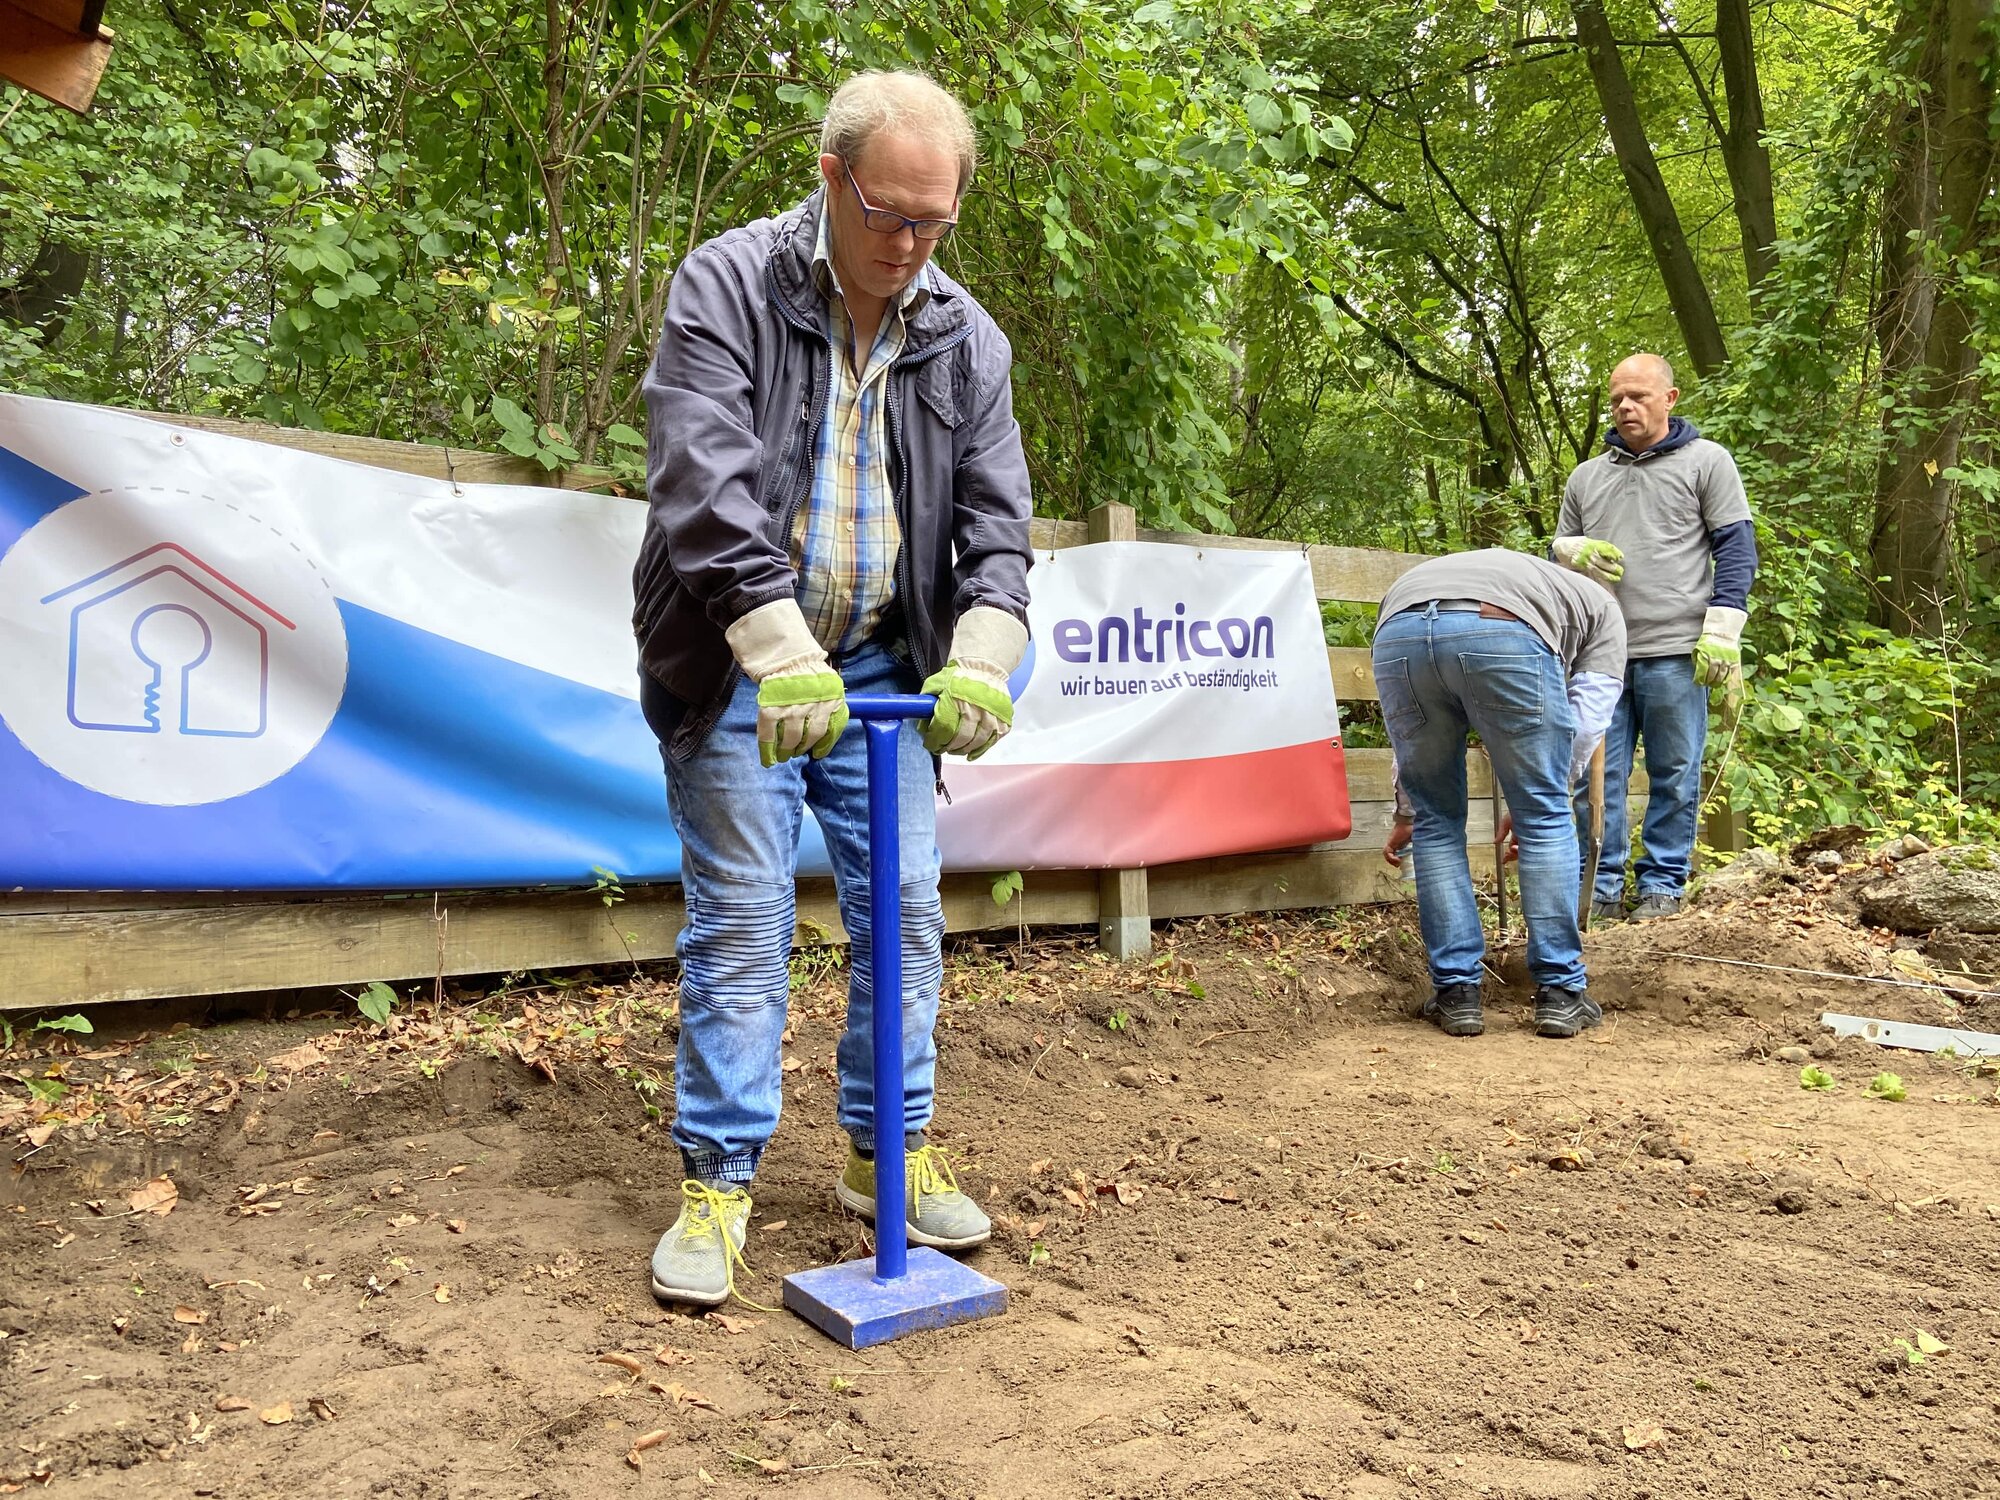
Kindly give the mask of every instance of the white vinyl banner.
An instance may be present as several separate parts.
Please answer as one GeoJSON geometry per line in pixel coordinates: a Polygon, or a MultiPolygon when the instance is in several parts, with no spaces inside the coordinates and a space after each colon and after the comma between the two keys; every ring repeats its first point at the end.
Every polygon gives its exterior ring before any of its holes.
{"type": "MultiPolygon", "coordinates": [[[[659,750],[639,710],[630,577],[646,512],[633,500],[535,487],[456,485],[88,407],[0,394],[0,886],[34,890],[425,888],[589,883],[600,869],[631,880],[676,878],[680,851],[667,815],[659,750]]],[[[1042,555],[1031,572],[1033,647],[1018,675],[1016,732],[976,764],[949,763],[938,834],[950,869],[1142,864],[1343,836],[1347,818],[1334,707],[1309,574],[1299,554],[1117,544],[1042,555]]],[[[800,867],[823,873],[825,852],[809,822],[800,867]]]]}

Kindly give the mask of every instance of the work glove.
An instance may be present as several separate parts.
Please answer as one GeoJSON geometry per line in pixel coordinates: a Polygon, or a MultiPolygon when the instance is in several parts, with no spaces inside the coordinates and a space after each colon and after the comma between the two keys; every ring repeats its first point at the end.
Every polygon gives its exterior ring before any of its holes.
{"type": "Polygon", "coordinates": [[[1014,708],[1007,684],[1028,643],[1026,627],[1012,615],[994,607],[975,606],[958,619],[947,666],[922,683],[921,693],[936,697],[935,715],[921,728],[924,745],[934,754],[962,754],[969,760],[978,758],[1011,729],[1014,708]]]}
{"type": "Polygon", "coordinates": [[[1741,679],[1741,635],[1748,617],[1745,611],[1723,606],[1710,606],[1706,612],[1701,633],[1694,647],[1694,667],[1697,680],[1709,687],[1724,687],[1732,677],[1741,679]]]}
{"type": "Polygon", "coordinates": [[[1585,574],[1607,588],[1619,583],[1625,574],[1622,550],[1613,543],[1584,536],[1567,536],[1555,538],[1552,549],[1556,561],[1571,569],[1585,574]]]}
{"type": "Polygon", "coordinates": [[[758,740],[760,760],[765,768],[807,752],[816,760],[828,754],[849,721],[844,684],[808,627],[795,599],[784,598],[750,611],[727,628],[726,639],[740,667],[758,686],[758,740]]]}

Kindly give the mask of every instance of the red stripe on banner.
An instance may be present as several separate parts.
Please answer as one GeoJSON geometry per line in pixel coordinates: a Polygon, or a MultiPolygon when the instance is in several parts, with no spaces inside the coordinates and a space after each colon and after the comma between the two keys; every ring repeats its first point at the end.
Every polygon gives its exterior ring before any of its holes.
{"type": "Polygon", "coordinates": [[[1234,756],[1146,763],[1000,766],[947,762],[944,772],[951,803],[939,807],[938,840],[947,869],[1122,868],[1293,847],[1348,837],[1351,822],[1341,745],[1324,741],[1234,756]]]}

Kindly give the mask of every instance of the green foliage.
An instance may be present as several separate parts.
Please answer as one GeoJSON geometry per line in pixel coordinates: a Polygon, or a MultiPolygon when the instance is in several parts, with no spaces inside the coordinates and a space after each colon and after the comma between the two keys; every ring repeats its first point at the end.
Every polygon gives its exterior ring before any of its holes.
{"type": "Polygon", "coordinates": [[[1833,1075],[1816,1065],[1808,1064],[1801,1068],[1799,1075],[1799,1085],[1802,1089],[1810,1091],[1831,1091],[1837,1087],[1837,1081],[1833,1075]]]}
{"type": "Polygon", "coordinates": [[[357,1009],[369,1020],[380,1027],[386,1024],[397,1002],[396,992],[382,981],[375,981],[367,985],[356,998],[357,1009]]]}
{"type": "Polygon", "coordinates": [[[1901,1102],[1907,1098],[1907,1089],[1899,1075],[1889,1072],[1881,1072],[1872,1079],[1864,1091],[1866,1097],[1889,1102],[1901,1102]]]}
{"type": "Polygon", "coordinates": [[[1024,880],[1021,872],[1017,870],[996,875],[991,882],[990,892],[995,905],[1004,909],[1024,888],[1024,880]]]}
{"type": "Polygon", "coordinates": [[[38,1020],[33,1029],[75,1034],[93,1034],[94,1027],[90,1020],[79,1012],[38,1020]]]}

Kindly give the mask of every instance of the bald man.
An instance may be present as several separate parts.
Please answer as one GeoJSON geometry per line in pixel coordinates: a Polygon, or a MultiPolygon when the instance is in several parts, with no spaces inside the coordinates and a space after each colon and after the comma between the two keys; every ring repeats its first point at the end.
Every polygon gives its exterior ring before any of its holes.
{"type": "Polygon", "coordinates": [[[1634,920],[1674,914],[1681,907],[1696,839],[1710,688],[1723,688],[1726,703],[1741,695],[1741,641],[1757,559],[1753,521],[1732,455],[1672,411],[1680,395],[1666,359],[1640,352],[1617,365],[1610,382],[1612,426],[1603,451],[1577,467],[1567,481],[1552,558],[1597,580],[1616,595],[1626,624],[1627,654],[1623,691],[1606,738],[1603,848],[1593,895],[1592,920],[1615,920],[1625,916],[1625,883],[1630,844],[1626,792],[1637,744],[1643,741],[1650,791],[1635,876],[1634,920]]]}

